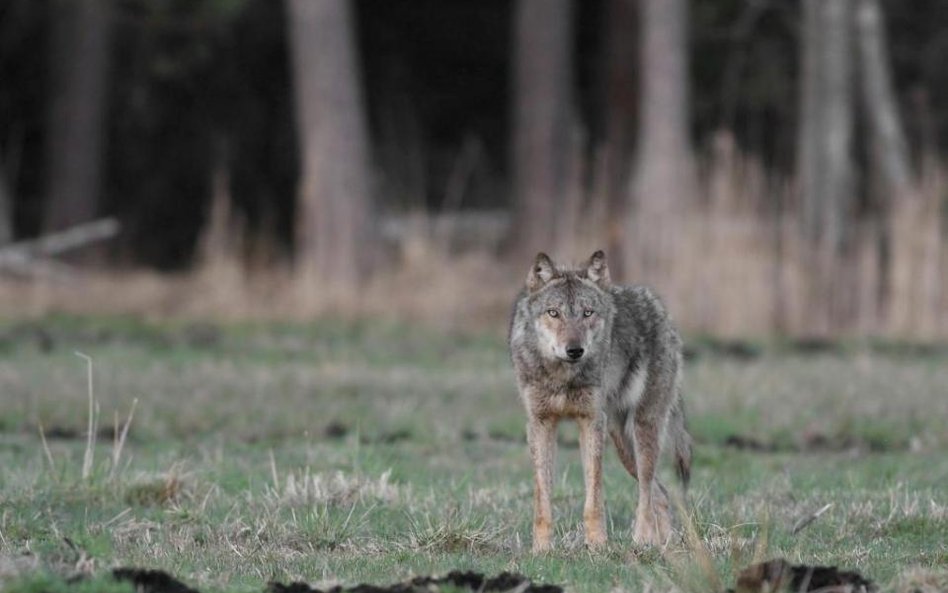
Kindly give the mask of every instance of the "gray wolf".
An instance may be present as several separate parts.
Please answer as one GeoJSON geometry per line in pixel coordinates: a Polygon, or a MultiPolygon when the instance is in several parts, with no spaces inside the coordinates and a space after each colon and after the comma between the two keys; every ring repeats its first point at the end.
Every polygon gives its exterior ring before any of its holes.
{"type": "Polygon", "coordinates": [[[666,546],[672,532],[668,494],[655,475],[664,440],[668,440],[673,449],[679,476],[686,487],[691,467],[691,438],[686,429],[681,391],[682,341],[660,299],[647,287],[612,285],[605,255],[600,249],[578,268],[560,268],[544,253],[538,254],[528,273],[525,286],[515,301],[509,331],[509,345],[520,395],[527,414],[527,437],[535,471],[533,551],[550,550],[553,524],[551,502],[557,423],[564,418],[577,421],[586,495],[583,514],[586,545],[595,548],[607,541],[604,527],[601,466],[606,432],[610,435],[625,469],[638,480],[638,503],[633,536],[636,544],[666,546]]]}

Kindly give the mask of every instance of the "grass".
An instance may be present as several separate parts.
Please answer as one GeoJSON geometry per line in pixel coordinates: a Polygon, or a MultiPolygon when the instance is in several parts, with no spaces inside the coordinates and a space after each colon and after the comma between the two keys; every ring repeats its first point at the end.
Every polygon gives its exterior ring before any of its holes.
{"type": "MultiPolygon", "coordinates": [[[[260,590],[268,580],[378,584],[456,569],[522,572],[536,581],[566,584],[571,591],[700,590],[709,580],[685,545],[675,545],[665,557],[631,543],[636,489],[612,452],[607,455],[604,474],[610,543],[602,552],[590,553],[581,546],[582,482],[573,426],[562,431],[555,495],[557,551],[543,557],[530,554],[531,472],[523,436],[523,419],[501,337],[439,332],[391,323],[322,323],[308,325],[147,323],[130,318],[52,317],[29,325],[0,325],[0,584],[10,591],[54,590],[45,580],[125,566],[165,569],[202,590],[260,590]],[[92,358],[99,431],[89,475],[83,479],[88,401],[85,361],[73,354],[77,349],[92,358]],[[113,462],[115,417],[121,429],[137,399],[134,419],[117,462],[113,462]],[[41,423],[47,437],[48,455],[37,431],[41,423]],[[26,569],[12,567],[25,558],[36,560],[26,569]]],[[[704,352],[687,365],[687,394],[692,430],[698,442],[689,516],[714,568],[726,585],[756,554],[854,568],[895,591],[948,581],[948,404],[948,356],[937,350],[901,355],[897,350],[852,346],[817,355],[764,345],[747,361],[704,352]],[[766,450],[743,450],[724,445],[735,434],[766,445],[766,450]],[[831,509],[794,536],[793,525],[830,502],[831,509]]]]}

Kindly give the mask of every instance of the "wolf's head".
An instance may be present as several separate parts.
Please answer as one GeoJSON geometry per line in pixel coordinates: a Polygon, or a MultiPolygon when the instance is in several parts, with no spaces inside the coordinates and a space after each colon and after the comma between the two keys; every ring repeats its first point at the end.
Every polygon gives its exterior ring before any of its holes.
{"type": "Polygon", "coordinates": [[[526,283],[528,295],[527,305],[528,321],[535,331],[540,352],[546,358],[574,364],[594,357],[608,345],[614,311],[613,299],[608,292],[610,281],[605,255],[602,250],[594,252],[586,264],[576,269],[561,269],[544,253],[539,253],[527,276],[526,283]]]}

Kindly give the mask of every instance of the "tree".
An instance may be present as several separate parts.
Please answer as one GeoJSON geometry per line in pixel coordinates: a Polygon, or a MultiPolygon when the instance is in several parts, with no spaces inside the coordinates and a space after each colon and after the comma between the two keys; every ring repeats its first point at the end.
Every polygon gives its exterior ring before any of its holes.
{"type": "Polygon", "coordinates": [[[107,83],[110,30],[110,0],[58,0],[52,4],[53,17],[51,51],[52,93],[47,146],[47,174],[48,182],[45,215],[45,230],[56,230],[91,220],[97,213],[99,198],[104,131],[104,118],[107,83]]]}
{"type": "Polygon", "coordinates": [[[298,133],[302,165],[297,208],[297,265],[308,288],[345,295],[354,291],[368,265],[371,253],[370,212],[370,180],[367,132],[356,45],[351,1],[346,0],[289,0],[288,9],[298,133]]]}
{"type": "MultiPolygon", "coordinates": [[[[604,176],[599,181],[605,183],[608,212],[623,212],[628,202],[629,165],[633,154],[639,103],[637,67],[639,59],[638,42],[638,9],[636,0],[607,0],[604,9],[603,33],[605,40],[605,50],[602,112],[604,113],[604,149],[599,153],[596,174],[604,176]]],[[[614,269],[621,270],[625,268],[624,240],[626,236],[625,221],[620,218],[612,218],[607,228],[605,245],[614,269]]]]}
{"type": "Polygon", "coordinates": [[[850,209],[853,189],[853,168],[851,150],[853,124],[852,43],[852,0],[803,0],[803,18],[801,100],[797,165],[802,205],[803,227],[806,238],[822,252],[824,259],[833,257],[842,250],[846,239],[846,216],[850,209]]]}
{"type": "Polygon", "coordinates": [[[896,197],[907,197],[912,191],[913,181],[908,147],[893,88],[883,14],[878,0],[859,0],[856,15],[863,94],[872,142],[871,158],[876,162],[890,193],[896,197]]]}
{"type": "Polygon", "coordinates": [[[631,266],[637,259],[652,277],[670,274],[678,242],[673,233],[674,226],[696,194],[697,179],[689,138],[687,22],[688,0],[640,0],[640,19],[642,43],[640,50],[641,95],[637,155],[633,169],[632,192],[632,221],[627,236],[626,257],[631,266]]]}
{"type": "Polygon", "coordinates": [[[514,230],[519,250],[526,254],[551,249],[564,229],[558,228],[567,184],[567,175],[572,146],[571,104],[572,100],[572,33],[571,0],[518,0],[516,7],[515,40],[513,169],[515,208],[514,230]]]}

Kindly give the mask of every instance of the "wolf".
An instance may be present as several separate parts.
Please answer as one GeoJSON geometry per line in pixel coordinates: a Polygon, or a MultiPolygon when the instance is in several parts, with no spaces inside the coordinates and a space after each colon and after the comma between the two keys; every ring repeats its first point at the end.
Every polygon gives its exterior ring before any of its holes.
{"type": "Polygon", "coordinates": [[[672,533],[668,493],[655,474],[665,439],[672,445],[679,477],[686,488],[691,472],[692,440],[686,428],[681,390],[682,372],[682,341],[660,299],[648,287],[612,285],[604,251],[598,250],[584,264],[576,268],[558,267],[547,254],[539,252],[527,275],[526,284],[515,300],[509,328],[509,345],[519,393],[527,414],[527,439],[535,471],[534,496],[533,551],[550,550],[553,524],[551,502],[557,424],[562,419],[574,419],[578,424],[586,496],[583,513],[586,546],[596,548],[607,542],[603,521],[602,458],[607,431],[615,445],[623,467],[638,481],[638,500],[633,537],[638,545],[665,546],[672,533]]]}

